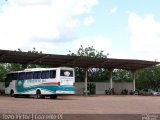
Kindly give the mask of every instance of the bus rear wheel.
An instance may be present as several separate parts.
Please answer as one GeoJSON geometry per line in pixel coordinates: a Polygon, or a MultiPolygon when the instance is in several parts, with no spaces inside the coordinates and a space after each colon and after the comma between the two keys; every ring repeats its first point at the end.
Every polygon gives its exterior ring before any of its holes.
{"type": "Polygon", "coordinates": [[[37,90],[36,95],[37,100],[38,99],[42,98],[41,91],[39,90],[37,90]]]}

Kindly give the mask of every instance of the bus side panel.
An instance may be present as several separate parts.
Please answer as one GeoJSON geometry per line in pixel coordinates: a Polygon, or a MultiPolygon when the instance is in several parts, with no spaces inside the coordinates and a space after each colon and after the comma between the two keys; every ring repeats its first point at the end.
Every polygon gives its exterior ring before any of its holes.
{"type": "Polygon", "coordinates": [[[59,88],[59,87],[56,81],[52,79],[48,79],[44,80],[40,79],[38,80],[17,80],[16,83],[16,90],[18,93],[19,94],[36,94],[36,91],[39,90],[42,92],[40,93],[45,95],[51,94],[55,94],[57,89],[59,88]]]}

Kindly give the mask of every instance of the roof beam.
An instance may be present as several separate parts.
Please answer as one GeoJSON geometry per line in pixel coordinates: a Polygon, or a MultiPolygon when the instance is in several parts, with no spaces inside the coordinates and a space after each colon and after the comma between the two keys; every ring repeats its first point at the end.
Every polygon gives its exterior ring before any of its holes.
{"type": "Polygon", "coordinates": [[[41,60],[42,60],[50,56],[51,55],[44,55],[44,56],[39,58],[26,63],[28,66],[28,64],[32,64],[38,62],[38,61],[41,62],[41,60]]]}
{"type": "Polygon", "coordinates": [[[96,64],[88,67],[88,68],[92,68],[100,66],[102,66],[110,60],[106,59],[106,61],[104,61],[101,63],[96,64]]]}
{"type": "MultiPolygon", "coordinates": [[[[91,66],[87,67],[90,68],[92,68],[102,66],[99,68],[103,68],[103,65],[107,63],[112,61],[113,60],[109,58],[105,58],[107,59],[101,63],[95,64],[91,66]]],[[[116,67],[108,67],[108,69],[114,69],[116,67]]],[[[105,66],[104,67],[105,69],[105,66]]]]}
{"type": "Polygon", "coordinates": [[[64,64],[61,66],[67,66],[73,64],[71,65],[75,65],[76,61],[78,61],[82,58],[78,56],[77,55],[78,58],[73,59],[73,61],[68,62],[68,61],[64,64]]]}
{"type": "Polygon", "coordinates": [[[0,54],[0,59],[3,60],[4,58],[3,57],[11,52],[9,51],[7,51],[7,52],[1,55],[0,54]]]}

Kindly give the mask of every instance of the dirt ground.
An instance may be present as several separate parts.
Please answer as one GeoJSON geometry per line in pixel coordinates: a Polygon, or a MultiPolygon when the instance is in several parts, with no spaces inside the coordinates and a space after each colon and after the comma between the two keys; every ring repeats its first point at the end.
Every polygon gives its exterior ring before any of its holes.
{"type": "Polygon", "coordinates": [[[108,96],[102,95],[104,96],[97,95],[93,95],[95,96],[60,96],[55,100],[47,98],[43,99],[27,98],[16,98],[5,96],[0,96],[0,114],[5,114],[9,113],[9,114],[13,113],[18,114],[54,114],[104,114],[141,114],[139,115],[148,114],[160,114],[160,96],[108,96]]]}

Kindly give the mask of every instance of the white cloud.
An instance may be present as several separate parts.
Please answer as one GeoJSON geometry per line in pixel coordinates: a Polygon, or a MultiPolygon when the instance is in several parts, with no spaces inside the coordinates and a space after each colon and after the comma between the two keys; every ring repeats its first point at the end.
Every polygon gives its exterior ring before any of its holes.
{"type": "MultiPolygon", "coordinates": [[[[51,0],[16,0],[16,3],[20,5],[38,5],[36,4],[40,5],[39,4],[45,5],[43,4],[49,4],[53,1],[51,0]]],[[[10,1],[9,0],[9,2],[10,2],[10,1]]]]}
{"type": "Polygon", "coordinates": [[[93,16],[87,16],[84,21],[84,25],[88,25],[86,26],[90,25],[95,22],[95,20],[93,16]]]}
{"type": "Polygon", "coordinates": [[[88,26],[94,23],[95,21],[94,17],[92,16],[88,16],[83,20],[85,21],[80,21],[80,20],[76,18],[77,19],[72,19],[67,22],[66,25],[68,27],[72,29],[76,28],[82,25],[84,25],[88,26]]]}
{"type": "Polygon", "coordinates": [[[116,13],[117,9],[118,8],[112,8],[110,11],[111,14],[116,13]]]}
{"type": "Polygon", "coordinates": [[[131,46],[133,50],[144,51],[160,51],[160,46],[159,48],[160,42],[160,22],[156,21],[152,15],[146,15],[143,17],[136,15],[138,14],[133,13],[129,13],[129,17],[128,20],[129,24],[129,28],[131,33],[130,42],[131,40],[131,46]]]}
{"type": "Polygon", "coordinates": [[[93,6],[98,4],[98,0],[77,0],[75,5],[74,8],[73,12],[76,16],[77,15],[85,13],[90,13],[93,6]]]}
{"type": "Polygon", "coordinates": [[[81,25],[81,21],[78,19],[73,19],[71,20],[66,23],[66,25],[67,27],[72,28],[76,28],[80,26],[81,25]]]}
{"type": "Polygon", "coordinates": [[[71,36],[67,34],[69,30],[70,29],[76,27],[78,27],[80,23],[78,19],[75,17],[81,14],[86,14],[90,13],[93,6],[97,4],[98,4],[98,0],[83,0],[79,1],[71,0],[25,0],[9,0],[7,4],[3,5],[0,9],[1,9],[0,14],[0,49],[15,49],[22,48],[20,49],[27,48],[25,49],[36,47],[37,49],[44,48],[42,49],[53,50],[55,48],[57,40],[62,39],[61,36],[66,35],[65,37],[71,36]],[[70,27],[68,25],[66,29],[66,23],[70,23],[70,27]]]}
{"type": "Polygon", "coordinates": [[[99,36],[86,37],[78,39],[79,40],[75,40],[75,42],[73,44],[74,48],[73,48],[74,50],[72,51],[76,51],[79,47],[80,49],[80,45],[83,45],[83,47],[93,46],[95,49],[99,51],[102,50],[105,52],[103,53],[107,53],[111,51],[112,47],[112,39],[108,38],[106,38],[104,37],[99,35],[99,36]]]}
{"type": "Polygon", "coordinates": [[[117,12],[118,8],[114,7],[115,8],[111,8],[109,11],[108,9],[105,11],[110,13],[108,14],[113,14],[117,12]]]}

